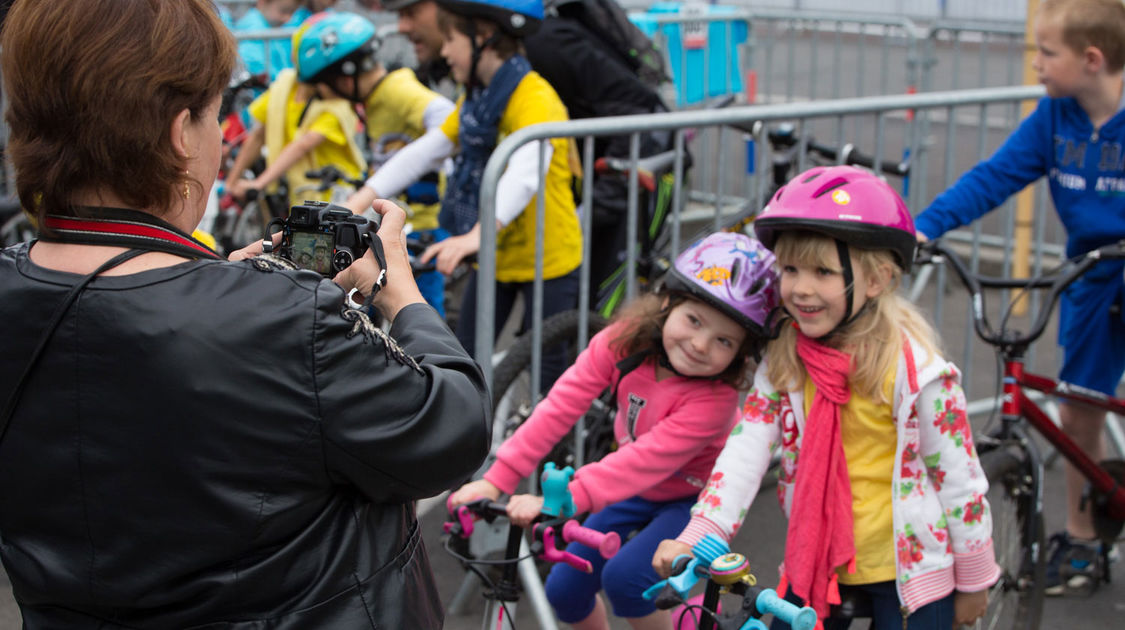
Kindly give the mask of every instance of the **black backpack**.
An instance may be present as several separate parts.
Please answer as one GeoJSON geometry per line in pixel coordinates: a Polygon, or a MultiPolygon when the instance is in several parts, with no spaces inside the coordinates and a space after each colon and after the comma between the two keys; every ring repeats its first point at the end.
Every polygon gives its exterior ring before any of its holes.
{"type": "Polygon", "coordinates": [[[553,13],[563,18],[577,21],[592,33],[646,84],[655,88],[670,80],[664,56],[646,35],[629,20],[626,13],[615,0],[545,0],[545,9],[548,14],[553,13]]]}

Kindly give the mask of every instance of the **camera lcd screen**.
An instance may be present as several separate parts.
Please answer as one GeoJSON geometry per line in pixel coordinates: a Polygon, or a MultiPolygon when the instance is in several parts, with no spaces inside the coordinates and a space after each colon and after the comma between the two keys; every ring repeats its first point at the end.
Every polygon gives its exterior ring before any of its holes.
{"type": "Polygon", "coordinates": [[[333,244],[333,233],[321,233],[294,231],[292,235],[292,259],[299,267],[315,271],[325,276],[330,276],[332,269],[331,263],[333,244]]]}

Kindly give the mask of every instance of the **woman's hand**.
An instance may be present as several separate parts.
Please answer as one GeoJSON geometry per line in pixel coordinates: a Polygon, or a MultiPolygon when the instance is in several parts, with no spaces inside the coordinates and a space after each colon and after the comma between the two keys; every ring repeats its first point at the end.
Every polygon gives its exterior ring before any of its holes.
{"type": "Polygon", "coordinates": [[[452,508],[472,501],[477,499],[484,498],[494,501],[498,500],[501,494],[501,490],[490,482],[484,479],[480,479],[466,484],[451,494],[449,498],[449,503],[452,508]]]}
{"type": "Polygon", "coordinates": [[[988,589],[980,591],[968,593],[959,591],[955,592],[954,601],[955,613],[954,626],[967,625],[971,625],[983,616],[987,610],[988,598],[988,589]]]}
{"type": "Polygon", "coordinates": [[[659,545],[652,559],[652,566],[656,573],[663,578],[670,577],[675,559],[681,555],[692,555],[692,550],[691,546],[673,539],[664,539],[659,545]]]}
{"type": "MultiPolygon", "coordinates": [[[[389,200],[382,199],[374,201],[372,208],[383,217],[377,236],[382,243],[387,266],[386,284],[375,296],[373,303],[386,320],[393,321],[399,311],[408,304],[425,303],[413,277],[403,229],[406,215],[405,211],[389,200]]],[[[354,289],[363,294],[370,291],[378,280],[381,270],[370,247],[366,254],[335,276],[334,281],[346,291],[354,289]]]]}
{"type": "MultiPolygon", "coordinates": [[[[228,256],[228,260],[235,262],[255,257],[263,253],[263,240],[259,239],[252,242],[248,245],[232,252],[228,256]]],[[[276,249],[280,246],[282,238],[282,232],[276,232],[270,236],[276,249]]]]}
{"type": "Polygon", "coordinates": [[[507,511],[508,517],[511,523],[519,527],[527,527],[541,514],[544,502],[543,497],[535,495],[524,494],[522,495],[514,495],[508,500],[507,511]]]}
{"type": "Polygon", "coordinates": [[[464,258],[477,253],[480,248],[480,226],[479,221],[470,231],[462,235],[450,237],[442,241],[430,245],[419,258],[419,262],[425,264],[436,257],[436,270],[448,276],[451,275],[464,258]]]}

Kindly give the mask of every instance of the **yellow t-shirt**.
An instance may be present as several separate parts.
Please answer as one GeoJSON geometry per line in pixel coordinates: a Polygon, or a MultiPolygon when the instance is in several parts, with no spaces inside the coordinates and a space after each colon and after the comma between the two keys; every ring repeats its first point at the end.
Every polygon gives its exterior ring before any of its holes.
{"type": "MultiPolygon", "coordinates": [[[[416,139],[425,133],[424,112],[434,98],[440,96],[421,83],[410,68],[402,68],[386,74],[368,98],[366,104],[366,129],[368,137],[374,146],[387,136],[404,135],[411,139],[416,139]]],[[[437,228],[440,203],[430,204],[412,203],[410,207],[412,214],[410,221],[415,230],[427,230],[437,228]]]]}
{"type": "MultiPolygon", "coordinates": [[[[572,172],[569,163],[569,138],[551,139],[553,150],[545,185],[544,279],[551,279],[563,276],[577,268],[581,262],[582,246],[581,234],[571,187],[572,172]]],[[[533,70],[525,75],[513,92],[499,122],[497,143],[517,130],[537,123],[568,120],[566,109],[550,84],[533,70]]],[[[497,236],[496,280],[503,282],[528,282],[535,278],[535,263],[536,197],[534,196],[518,217],[502,229],[497,236]]],[[[442,125],[443,132],[456,144],[458,140],[460,110],[464,97],[442,125]]]]}
{"type": "MultiPolygon", "coordinates": [[[[345,123],[329,111],[321,111],[306,128],[310,131],[320,133],[326,139],[311,151],[311,162],[318,166],[334,164],[349,177],[357,178],[366,167],[357,161],[349,142],[349,134],[356,134],[357,128],[345,128],[345,123]]],[[[305,109],[306,103],[296,101],[296,89],[290,91],[282,133],[284,145],[288,145],[297,137],[302,113],[305,109]]],[[[251,103],[249,110],[252,117],[268,127],[276,122],[269,119],[268,110],[270,91],[279,87],[275,84],[251,103]]],[[[306,200],[330,201],[331,191],[320,192],[312,191],[297,192],[298,185],[293,185],[294,179],[290,177],[290,204],[294,205],[306,200]]],[[[299,181],[305,181],[303,173],[306,167],[300,161],[292,170],[299,181]]],[[[355,119],[346,123],[350,127],[355,119]]]]}
{"type": "MultiPolygon", "coordinates": [[[[854,539],[856,552],[856,573],[848,573],[846,567],[837,568],[837,574],[840,584],[867,584],[896,580],[896,572],[892,509],[893,503],[893,474],[897,435],[891,404],[881,404],[856,394],[853,389],[851,397],[841,410],[841,437],[851,485],[854,539]]],[[[806,378],[804,403],[807,418],[816,389],[811,380],[806,378]]],[[[893,369],[884,382],[884,396],[891,400],[894,381],[893,369]]]]}

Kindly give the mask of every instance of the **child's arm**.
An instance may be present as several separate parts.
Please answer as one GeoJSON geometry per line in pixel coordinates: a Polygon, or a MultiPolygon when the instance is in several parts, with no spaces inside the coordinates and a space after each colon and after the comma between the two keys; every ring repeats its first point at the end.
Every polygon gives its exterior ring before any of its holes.
{"type": "Polygon", "coordinates": [[[775,391],[764,375],[764,365],[759,367],[754,388],[749,393],[743,405],[741,417],[732,430],[714,466],[707,484],[701,492],[698,501],[692,509],[692,518],[675,540],[692,546],[710,532],[729,542],[736,534],[768,470],[772,452],[780,444],[782,416],[781,394],[775,391]]]}
{"type": "Polygon", "coordinates": [[[244,184],[242,176],[260,156],[265,140],[265,128],[263,124],[257,123],[245,139],[228,173],[224,188],[235,198],[241,200],[245,195],[248,184],[244,184]]]}
{"type": "Polygon", "coordinates": [[[920,443],[912,459],[906,454],[902,463],[899,493],[911,491],[911,484],[927,483],[929,491],[936,491],[944,513],[939,521],[928,525],[934,532],[947,529],[954,558],[954,578],[957,592],[974,593],[988,589],[1000,573],[994,557],[991,535],[992,525],[990,508],[986,498],[988,484],[973,443],[972,432],[966,411],[966,400],[960,384],[960,376],[953,364],[948,364],[940,377],[924,385],[914,407],[918,422],[920,443]]]}
{"type": "Polygon", "coordinates": [[[589,407],[594,398],[615,380],[617,355],[609,348],[609,341],[620,332],[620,326],[612,325],[591,338],[588,348],[581,352],[575,363],[560,376],[543,400],[536,406],[534,412],[498,450],[495,461],[483,477],[503,491],[511,494],[522,479],[533,472],[541,459],[562,439],[589,407]]]}
{"type": "Polygon", "coordinates": [[[397,151],[359,190],[350,197],[344,205],[356,214],[362,214],[376,198],[389,198],[399,194],[420,177],[440,167],[442,161],[454,151],[455,145],[440,128],[435,128],[397,151]]]}
{"type": "Polygon", "coordinates": [[[664,578],[670,574],[673,561],[680,555],[691,553],[692,546],[710,532],[729,542],[734,537],[752,502],[768,469],[771,453],[780,436],[781,405],[779,395],[773,390],[760,366],[754,387],[747,396],[740,419],[731,432],[714,466],[708,482],[692,509],[692,518],[676,539],[662,541],[655,552],[652,562],[653,569],[664,578]]]}
{"type": "Polygon", "coordinates": [[[694,391],[649,430],[605,456],[600,461],[584,466],[575,473],[570,485],[577,512],[598,511],[609,504],[629,498],[665,482],[697,457],[703,448],[719,443],[729,434],[732,419],[737,409],[737,393],[732,387],[704,384],[694,391]]]}
{"type": "Polygon", "coordinates": [[[326,136],[316,131],[307,131],[299,135],[281,150],[276,159],[271,162],[263,172],[249,182],[246,186],[253,189],[261,190],[281,178],[291,167],[325,141],[326,136]]]}
{"type": "Polygon", "coordinates": [[[965,174],[951,187],[937,197],[915,220],[915,228],[927,238],[936,238],[950,230],[972,222],[1003,203],[1006,199],[1046,173],[1049,155],[1055,150],[1050,131],[1050,99],[1043,99],[1033,114],[1025,119],[997,151],[988,159],[978,164],[965,174]]]}
{"type": "MultiPolygon", "coordinates": [[[[539,141],[520,146],[512,155],[505,170],[497,184],[495,226],[498,231],[514,220],[522,213],[538,191],[540,176],[545,176],[551,161],[553,147],[547,142],[542,172],[539,168],[539,141]]],[[[449,276],[465,258],[478,252],[480,248],[480,235],[481,225],[479,221],[469,232],[430,245],[420,257],[422,264],[436,257],[436,269],[449,276]]]]}

